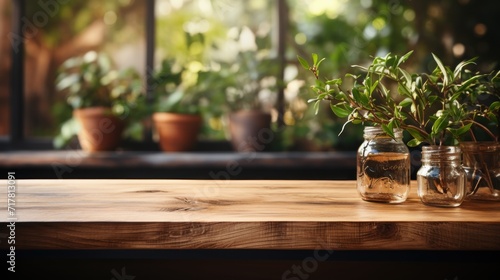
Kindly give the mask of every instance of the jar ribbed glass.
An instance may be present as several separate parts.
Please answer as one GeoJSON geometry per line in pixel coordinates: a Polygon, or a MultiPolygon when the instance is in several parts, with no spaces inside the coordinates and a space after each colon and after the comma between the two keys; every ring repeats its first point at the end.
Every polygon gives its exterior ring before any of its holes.
{"type": "Polygon", "coordinates": [[[357,153],[357,189],[363,200],[369,201],[391,203],[400,203],[406,201],[410,188],[410,163],[409,150],[402,140],[402,129],[395,129],[394,134],[395,138],[390,137],[379,127],[374,127],[370,126],[364,128],[364,141],[360,146],[357,153]]]}
{"type": "Polygon", "coordinates": [[[472,142],[463,142],[460,144],[463,154],[463,160],[462,165],[465,169],[467,180],[466,186],[467,192],[467,198],[471,199],[486,200],[495,200],[500,201],[500,142],[472,142]]]}
{"type": "Polygon", "coordinates": [[[422,149],[422,165],[417,174],[418,195],[423,203],[430,206],[451,207],[456,207],[460,206],[464,199],[466,194],[465,181],[465,172],[461,164],[461,149],[456,146],[424,146],[422,149]]]}

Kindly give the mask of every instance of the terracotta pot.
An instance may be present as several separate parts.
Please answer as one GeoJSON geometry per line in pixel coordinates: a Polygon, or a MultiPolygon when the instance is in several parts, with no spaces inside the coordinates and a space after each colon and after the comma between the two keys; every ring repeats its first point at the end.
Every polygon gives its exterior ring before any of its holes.
{"type": "Polygon", "coordinates": [[[73,111],[73,115],[80,124],[81,128],[78,134],[78,138],[81,146],[84,151],[92,152],[105,151],[111,151],[116,149],[119,145],[124,127],[124,122],[113,114],[112,113],[110,108],[102,107],[89,107],[91,108],[77,109],[73,111]]]}
{"type": "Polygon", "coordinates": [[[159,112],[153,114],[152,118],[159,137],[159,142],[160,148],[164,151],[186,151],[193,150],[197,143],[198,137],[202,122],[202,119],[200,115],[169,113],[159,112]]]}
{"type": "Polygon", "coordinates": [[[271,114],[255,110],[242,110],[240,111],[234,112],[229,115],[229,130],[233,149],[239,152],[256,152],[265,150],[267,145],[273,140],[274,135],[270,128],[271,124],[271,114]]]}

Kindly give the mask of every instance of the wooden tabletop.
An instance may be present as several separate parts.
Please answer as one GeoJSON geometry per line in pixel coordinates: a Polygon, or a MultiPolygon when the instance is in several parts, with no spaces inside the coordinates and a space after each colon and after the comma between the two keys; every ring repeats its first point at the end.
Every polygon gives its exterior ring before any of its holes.
{"type": "MultiPolygon", "coordinates": [[[[392,205],[362,201],[356,190],[355,181],[255,180],[24,180],[16,180],[15,213],[16,248],[21,249],[295,249],[372,250],[500,250],[500,203],[490,202],[467,201],[457,208],[437,208],[423,205],[417,197],[414,181],[409,199],[403,204],[392,205]]],[[[7,188],[0,188],[2,208],[6,212],[7,188]]],[[[11,221],[6,213],[0,216],[2,229],[11,221]]]]}

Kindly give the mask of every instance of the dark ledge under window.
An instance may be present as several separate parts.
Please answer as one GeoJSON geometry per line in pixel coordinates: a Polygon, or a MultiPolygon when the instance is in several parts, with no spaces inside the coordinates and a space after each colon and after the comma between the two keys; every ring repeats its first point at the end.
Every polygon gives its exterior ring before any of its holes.
{"type": "Polygon", "coordinates": [[[2,173],[11,172],[16,172],[16,178],[23,179],[112,179],[119,178],[126,179],[130,178],[159,179],[212,179],[217,180],[260,179],[297,179],[330,180],[355,180],[356,166],[356,155],[354,151],[344,152],[337,151],[327,152],[260,152],[248,153],[226,152],[196,152],[174,153],[151,151],[132,151],[106,152],[90,154],[79,150],[66,150],[64,151],[9,151],[0,153],[0,169],[2,173]]]}

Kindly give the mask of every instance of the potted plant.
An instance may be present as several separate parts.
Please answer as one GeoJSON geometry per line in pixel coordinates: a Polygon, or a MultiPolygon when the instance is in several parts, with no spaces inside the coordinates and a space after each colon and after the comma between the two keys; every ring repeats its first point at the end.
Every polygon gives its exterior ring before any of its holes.
{"type": "Polygon", "coordinates": [[[229,135],[232,146],[235,151],[242,152],[253,152],[266,150],[272,139],[273,134],[271,128],[272,119],[271,114],[276,89],[278,85],[277,74],[277,64],[275,59],[268,57],[266,52],[260,52],[249,50],[239,53],[235,63],[222,65],[227,68],[227,72],[221,71],[222,75],[225,75],[226,86],[225,91],[227,111],[227,119],[229,135]]]}
{"type": "Polygon", "coordinates": [[[320,80],[319,66],[325,59],[319,59],[316,54],[311,55],[313,62],[311,66],[303,57],[298,58],[303,67],[311,71],[317,79],[317,83],[311,87],[318,96],[310,100],[317,108],[322,100],[329,100],[332,111],[338,116],[347,119],[346,123],[363,124],[371,124],[379,127],[388,136],[395,139],[395,129],[401,129],[409,134],[410,140],[406,145],[414,147],[424,144],[428,146],[423,148],[423,163],[437,163],[438,166],[431,166],[418,174],[419,196],[425,204],[441,206],[459,206],[464,199],[464,173],[460,166],[456,166],[456,161],[460,159],[460,151],[457,146],[461,137],[470,130],[472,126],[483,128],[471,115],[478,114],[496,123],[491,112],[499,109],[492,105],[483,112],[471,112],[465,103],[468,98],[473,97],[484,75],[467,71],[467,66],[473,64],[473,60],[463,61],[452,70],[444,65],[438,57],[433,55],[437,67],[430,73],[410,73],[401,66],[410,57],[412,51],[402,56],[389,54],[384,57],[375,57],[368,67],[354,66],[365,72],[365,75],[346,74],[346,78],[351,80],[352,86],[344,90],[345,78],[320,80]]]}
{"type": "Polygon", "coordinates": [[[499,129],[498,120],[500,116],[500,71],[496,71],[483,76],[480,80],[475,92],[465,97],[465,99],[469,113],[470,121],[476,124],[461,138],[460,147],[463,153],[463,164],[467,177],[467,189],[468,197],[472,199],[500,201],[500,154],[499,129]]]}
{"type": "Polygon", "coordinates": [[[272,57],[272,52],[261,43],[267,43],[256,35],[249,27],[243,26],[239,28],[234,28],[231,34],[224,43],[214,44],[212,51],[212,59],[204,71],[204,75],[199,82],[206,89],[203,95],[210,98],[211,103],[218,102],[210,107],[222,108],[214,114],[222,113],[221,123],[226,137],[234,150],[240,152],[253,152],[265,150],[269,148],[274,136],[271,130],[272,120],[271,114],[276,96],[275,92],[279,84],[279,64],[276,58],[272,57]]]}
{"type": "Polygon", "coordinates": [[[115,150],[120,143],[124,130],[129,123],[134,108],[141,97],[143,86],[139,75],[134,69],[127,69],[120,71],[115,69],[110,57],[104,53],[99,53],[95,51],[89,51],[83,55],[68,59],[60,66],[58,75],[56,79],[56,89],[60,92],[66,94],[66,100],[73,110],[72,117],[62,125],[60,134],[54,140],[54,145],[58,148],[65,146],[76,134],[83,150],[90,152],[115,150]]]}
{"type": "Polygon", "coordinates": [[[162,62],[160,70],[154,76],[152,80],[154,89],[155,103],[154,113],[152,115],[154,126],[158,134],[160,148],[164,151],[174,152],[191,150],[195,148],[202,123],[202,118],[199,109],[198,99],[193,89],[183,82],[183,75],[186,75],[186,68],[175,64],[173,60],[166,59],[162,62]]]}
{"type": "Polygon", "coordinates": [[[368,67],[356,67],[365,72],[364,76],[348,73],[345,79],[340,78],[323,81],[320,77],[320,65],[324,60],[313,54],[313,65],[309,66],[308,62],[299,55],[299,60],[303,67],[311,71],[316,79],[316,84],[312,88],[318,96],[310,100],[318,114],[320,103],[324,100],[328,100],[332,111],[340,118],[348,118],[342,129],[341,134],[348,123],[365,124],[364,135],[365,141],[359,146],[357,154],[357,190],[363,200],[390,203],[401,203],[406,201],[410,187],[410,157],[408,148],[402,141],[402,134],[401,123],[393,115],[399,113],[388,86],[393,83],[394,79],[388,75],[389,71],[398,71],[392,68],[398,68],[411,54],[399,58],[389,55],[384,58],[375,58],[368,67]],[[349,89],[344,90],[344,86],[348,83],[349,89]],[[398,59],[397,63],[386,63],[398,59]]]}

